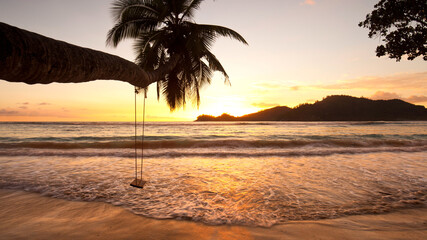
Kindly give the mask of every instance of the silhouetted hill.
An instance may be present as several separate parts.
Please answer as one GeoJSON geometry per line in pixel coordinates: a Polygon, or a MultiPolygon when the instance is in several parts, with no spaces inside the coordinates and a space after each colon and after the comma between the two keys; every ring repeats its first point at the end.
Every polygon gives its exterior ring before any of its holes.
{"type": "Polygon", "coordinates": [[[288,107],[284,106],[279,106],[260,111],[255,113],[249,114],[239,117],[241,121],[266,121],[263,119],[269,119],[269,121],[280,121],[288,112],[292,111],[292,109],[288,107]]]}
{"type": "Polygon", "coordinates": [[[216,117],[209,115],[202,115],[198,116],[197,121],[237,121],[235,117],[225,113],[224,113],[220,116],[216,117]]]}
{"type": "Polygon", "coordinates": [[[388,100],[372,100],[365,98],[359,98],[342,95],[327,96],[322,101],[318,101],[313,104],[302,104],[292,109],[284,106],[275,107],[239,117],[235,117],[224,113],[223,115],[216,117],[205,115],[199,116],[196,121],[392,121],[415,120],[427,120],[427,109],[423,106],[415,105],[398,99],[388,100]]]}

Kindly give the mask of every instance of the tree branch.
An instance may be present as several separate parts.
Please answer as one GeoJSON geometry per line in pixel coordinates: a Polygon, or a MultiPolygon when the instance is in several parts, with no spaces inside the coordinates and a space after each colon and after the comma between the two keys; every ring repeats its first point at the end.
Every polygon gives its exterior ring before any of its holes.
{"type": "Polygon", "coordinates": [[[427,27],[427,22],[424,21],[418,18],[416,18],[409,14],[405,13],[404,12],[404,16],[411,20],[419,23],[425,27],[427,27]]]}
{"type": "Polygon", "coordinates": [[[21,82],[29,84],[47,84],[55,82],[62,83],[77,83],[98,80],[117,80],[129,83],[138,87],[144,88],[153,83],[165,78],[165,75],[175,68],[179,61],[180,56],[172,56],[168,62],[152,72],[145,71],[134,63],[114,55],[108,54],[103,52],[81,47],[50,38],[5,24],[0,22],[0,79],[12,82],[21,82]]]}

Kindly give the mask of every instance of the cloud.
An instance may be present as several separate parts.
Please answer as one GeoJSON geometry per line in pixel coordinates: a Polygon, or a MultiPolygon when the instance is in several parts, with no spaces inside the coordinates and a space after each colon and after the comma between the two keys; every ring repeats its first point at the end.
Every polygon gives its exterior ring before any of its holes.
{"type": "Polygon", "coordinates": [[[15,116],[19,115],[19,112],[17,111],[12,110],[0,109],[0,116],[15,116]]]}
{"type": "Polygon", "coordinates": [[[313,87],[323,89],[331,89],[335,90],[344,89],[387,89],[391,90],[398,89],[422,89],[426,87],[427,77],[427,72],[421,72],[417,73],[406,73],[396,74],[388,76],[370,76],[347,80],[339,82],[334,84],[324,85],[318,85],[313,87]]]}
{"type": "Polygon", "coordinates": [[[267,94],[271,94],[271,92],[274,92],[281,91],[287,87],[282,84],[282,83],[271,81],[264,81],[260,82],[257,82],[253,83],[250,85],[251,89],[251,93],[258,95],[267,94]]]}
{"type": "Polygon", "coordinates": [[[41,103],[37,104],[41,106],[46,105],[51,105],[51,103],[43,102],[41,103]]]}
{"type": "Polygon", "coordinates": [[[253,85],[255,88],[264,89],[262,90],[277,89],[283,87],[282,85],[274,82],[258,82],[253,84],[253,85]]]}
{"type": "Polygon", "coordinates": [[[0,109],[0,117],[46,117],[65,118],[76,117],[77,115],[73,113],[70,109],[64,107],[60,109],[63,111],[53,110],[51,111],[37,110],[33,108],[25,106],[26,105],[22,105],[14,108],[6,108],[0,109]]]}
{"type": "Polygon", "coordinates": [[[289,90],[296,91],[300,90],[302,86],[294,85],[295,86],[290,85],[294,83],[289,82],[283,83],[285,82],[276,82],[271,81],[267,82],[257,82],[251,85],[254,89],[255,87],[257,91],[264,91],[281,90],[279,91],[285,90],[289,90]]]}
{"type": "Polygon", "coordinates": [[[427,96],[419,96],[413,95],[411,96],[407,98],[406,97],[406,101],[410,102],[411,103],[416,103],[427,102],[427,96]]]}
{"type": "Polygon", "coordinates": [[[427,96],[419,96],[413,95],[409,97],[403,97],[398,94],[394,92],[392,92],[376,91],[370,98],[370,99],[377,100],[382,100],[399,99],[403,100],[407,102],[415,104],[416,103],[420,103],[427,102],[427,96]]]}
{"type": "Polygon", "coordinates": [[[280,104],[274,103],[266,103],[262,102],[260,103],[252,103],[251,105],[255,107],[262,108],[269,108],[277,106],[281,105],[280,104]]]}
{"type": "Polygon", "coordinates": [[[392,92],[390,92],[376,91],[370,98],[370,99],[377,100],[382,100],[397,99],[401,99],[402,97],[396,93],[392,92]]]}
{"type": "Polygon", "coordinates": [[[317,3],[313,0],[304,0],[306,1],[302,2],[302,5],[311,5],[311,6],[316,4],[317,3]]]}

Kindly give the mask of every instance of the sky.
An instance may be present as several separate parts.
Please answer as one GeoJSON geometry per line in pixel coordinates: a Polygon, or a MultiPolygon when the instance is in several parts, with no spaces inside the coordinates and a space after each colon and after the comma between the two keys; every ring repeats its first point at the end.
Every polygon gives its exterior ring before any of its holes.
{"type": "MultiPolygon", "coordinates": [[[[378,58],[375,54],[375,48],[382,40],[378,38],[368,39],[368,30],[357,26],[371,10],[378,0],[205,0],[195,16],[195,22],[226,26],[240,33],[250,45],[244,45],[228,38],[219,38],[211,50],[222,63],[230,78],[231,86],[226,84],[222,75],[215,73],[212,84],[201,89],[201,103],[199,108],[190,102],[184,108],[171,112],[162,98],[158,102],[155,86],[150,86],[146,106],[146,121],[192,121],[202,114],[219,115],[223,113],[239,116],[279,105],[293,107],[299,104],[320,100],[329,95],[343,94],[374,99],[388,99],[399,98],[418,105],[427,105],[427,63],[419,58],[412,61],[403,59],[399,62],[386,57],[378,58]]],[[[0,121],[134,121],[134,87],[126,82],[101,80],[85,83],[30,85],[22,83],[11,83],[0,79],[0,121]]],[[[132,48],[132,40],[123,41],[117,48],[107,47],[105,43],[107,31],[114,25],[110,9],[113,1],[97,0],[0,0],[0,21],[62,41],[110,53],[132,61],[135,57],[132,48]]],[[[138,105],[142,105],[142,96],[138,96],[138,105]]]]}

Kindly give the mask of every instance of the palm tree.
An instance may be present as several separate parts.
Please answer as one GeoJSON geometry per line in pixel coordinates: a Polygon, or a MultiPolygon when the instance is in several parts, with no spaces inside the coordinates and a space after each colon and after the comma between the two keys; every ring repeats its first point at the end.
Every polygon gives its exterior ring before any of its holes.
{"type": "Polygon", "coordinates": [[[246,40],[238,33],[228,28],[216,25],[198,24],[192,20],[195,12],[204,0],[116,0],[113,4],[112,12],[116,25],[108,32],[107,44],[116,47],[122,40],[130,38],[135,39],[134,48],[136,55],[136,63],[149,74],[149,84],[157,82],[157,98],[163,93],[171,111],[186,104],[186,97],[192,98],[199,106],[200,100],[199,90],[205,83],[210,83],[213,71],[220,71],[228,83],[228,76],[223,66],[210,50],[213,43],[218,36],[226,36],[246,44],[246,40]]]}
{"type": "Polygon", "coordinates": [[[78,46],[54,39],[0,22],[0,79],[12,82],[21,82],[29,84],[47,84],[55,82],[60,83],[78,83],[99,80],[117,80],[129,83],[138,87],[146,87],[149,83],[150,75],[136,64],[114,55],[78,46]]]}

